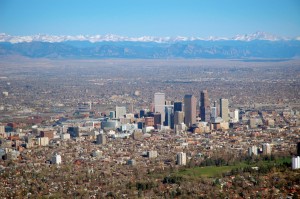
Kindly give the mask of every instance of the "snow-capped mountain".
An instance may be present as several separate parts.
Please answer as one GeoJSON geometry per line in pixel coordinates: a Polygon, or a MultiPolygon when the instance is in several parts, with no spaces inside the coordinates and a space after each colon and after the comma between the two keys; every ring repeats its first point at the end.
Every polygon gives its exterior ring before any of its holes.
{"type": "Polygon", "coordinates": [[[207,41],[230,40],[245,41],[262,40],[273,41],[298,39],[296,38],[290,38],[277,36],[263,32],[255,32],[257,33],[241,35],[237,35],[231,38],[221,37],[217,37],[211,36],[206,38],[200,37],[185,37],[181,36],[173,37],[157,37],[151,36],[133,37],[129,37],[110,34],[106,35],[82,35],[72,36],[64,35],[60,36],[54,35],[48,35],[40,34],[29,36],[14,36],[3,33],[0,33],[0,42],[18,43],[27,42],[34,42],[32,41],[41,42],[48,42],[52,43],[70,41],[88,41],[93,43],[98,42],[120,42],[124,41],[139,42],[145,42],[166,43],[170,42],[193,41],[197,41],[195,40],[203,41],[207,41]]]}
{"type": "Polygon", "coordinates": [[[176,58],[206,58],[229,59],[259,58],[270,59],[274,58],[279,59],[291,59],[300,57],[300,37],[296,38],[288,38],[276,36],[262,32],[257,32],[253,34],[239,35],[230,38],[222,37],[209,37],[205,38],[199,37],[184,37],[180,36],[174,37],[155,37],[151,36],[135,37],[128,37],[115,35],[111,34],[107,35],[88,35],[66,36],[44,35],[40,34],[31,36],[13,36],[2,33],[0,36],[0,56],[22,56],[34,58],[96,58],[140,58],[153,59],[176,58]]]}
{"type": "Polygon", "coordinates": [[[275,41],[284,40],[290,40],[290,38],[277,36],[275,35],[263,32],[255,32],[257,33],[241,35],[236,35],[236,36],[231,39],[233,40],[246,41],[261,40],[275,41]]]}

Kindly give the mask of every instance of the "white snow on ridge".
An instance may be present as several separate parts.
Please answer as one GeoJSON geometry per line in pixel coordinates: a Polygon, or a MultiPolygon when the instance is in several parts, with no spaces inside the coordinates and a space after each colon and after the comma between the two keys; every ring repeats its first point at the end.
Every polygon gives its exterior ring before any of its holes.
{"type": "Polygon", "coordinates": [[[281,37],[270,34],[263,32],[257,32],[252,34],[247,35],[249,34],[241,35],[237,35],[231,39],[234,40],[244,41],[261,40],[275,41],[284,40],[291,40],[285,37],[281,37]]]}
{"type": "MultiPolygon", "coordinates": [[[[190,41],[197,41],[195,40],[203,41],[207,41],[230,40],[243,41],[264,40],[273,41],[286,40],[290,40],[293,38],[281,37],[277,36],[263,32],[255,32],[257,33],[241,35],[237,35],[231,38],[221,37],[215,37],[211,36],[206,38],[198,37],[185,37],[181,36],[173,37],[155,37],[151,36],[133,37],[129,37],[110,34],[106,35],[86,35],[68,36],[47,35],[41,34],[30,36],[12,36],[4,33],[0,33],[0,42],[8,42],[12,43],[31,42],[36,41],[43,42],[48,42],[55,43],[53,42],[76,41],[88,41],[93,43],[96,42],[104,42],[102,41],[115,42],[127,41],[136,42],[148,42],[165,43],[169,42],[190,41]]],[[[300,40],[300,36],[292,39],[300,40]]]]}

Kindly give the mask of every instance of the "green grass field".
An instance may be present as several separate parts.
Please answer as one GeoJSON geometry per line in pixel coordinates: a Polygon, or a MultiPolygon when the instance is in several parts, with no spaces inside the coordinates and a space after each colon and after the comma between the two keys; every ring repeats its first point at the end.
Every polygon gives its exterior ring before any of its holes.
{"type": "Polygon", "coordinates": [[[208,178],[212,177],[216,177],[219,176],[224,173],[231,171],[232,169],[239,168],[243,168],[249,166],[253,167],[263,165],[277,165],[285,163],[289,163],[291,162],[291,158],[281,158],[274,161],[260,161],[254,164],[252,164],[250,165],[245,162],[242,162],[235,165],[229,166],[215,166],[199,167],[189,168],[181,170],[177,172],[176,171],[176,175],[184,177],[193,178],[204,177],[208,177],[208,178]]]}
{"type": "Polygon", "coordinates": [[[241,164],[233,166],[214,166],[200,167],[196,167],[182,170],[177,173],[180,176],[186,176],[191,178],[198,177],[214,177],[219,176],[223,173],[228,172],[235,168],[239,168],[244,167],[247,165],[243,163],[241,163],[241,164]]]}

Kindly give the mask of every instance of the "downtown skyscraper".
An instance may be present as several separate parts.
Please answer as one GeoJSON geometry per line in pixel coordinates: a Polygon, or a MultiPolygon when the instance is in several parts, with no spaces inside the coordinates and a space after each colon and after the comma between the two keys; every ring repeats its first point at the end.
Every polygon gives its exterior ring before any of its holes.
{"type": "Polygon", "coordinates": [[[161,113],[161,123],[162,125],[165,120],[165,93],[155,93],[154,96],[154,108],[155,112],[157,112],[161,113]]]}
{"type": "Polygon", "coordinates": [[[223,99],[222,97],[220,100],[220,115],[223,120],[223,121],[228,122],[229,120],[229,103],[228,99],[223,99]]]}
{"type": "Polygon", "coordinates": [[[210,105],[209,98],[207,90],[203,90],[200,95],[200,116],[202,121],[209,122],[210,120],[211,115],[210,114],[210,105]]]}
{"type": "Polygon", "coordinates": [[[165,108],[165,119],[164,126],[169,126],[172,130],[174,127],[174,109],[173,105],[166,105],[165,108]]]}
{"type": "Polygon", "coordinates": [[[186,126],[190,127],[191,125],[196,123],[196,104],[197,102],[195,96],[191,95],[185,95],[184,98],[184,108],[185,122],[186,126]]]}
{"type": "Polygon", "coordinates": [[[124,118],[124,115],[126,115],[126,107],[118,107],[117,105],[116,109],[116,113],[115,116],[117,119],[122,118],[124,118]]]}

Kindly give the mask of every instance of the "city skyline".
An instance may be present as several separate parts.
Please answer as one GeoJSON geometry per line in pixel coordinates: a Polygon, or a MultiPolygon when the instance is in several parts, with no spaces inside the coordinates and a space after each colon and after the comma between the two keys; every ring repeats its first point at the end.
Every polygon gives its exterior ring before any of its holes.
{"type": "Polygon", "coordinates": [[[295,198],[300,191],[299,182],[300,162],[299,150],[300,134],[299,130],[300,112],[299,95],[298,60],[273,61],[211,60],[183,59],[169,60],[128,60],[112,59],[90,60],[25,59],[13,57],[0,60],[2,67],[0,81],[0,140],[1,198],[47,197],[64,198],[81,197],[106,198],[110,197],[121,198],[171,198],[224,197],[265,198],[274,198],[289,195],[295,198]],[[206,108],[225,109],[224,115],[229,117],[228,123],[218,116],[220,111],[214,109],[214,117],[205,123],[198,117],[199,103],[203,89],[207,91],[202,100],[206,108]],[[154,113],[154,105],[157,112],[165,112],[167,117],[162,118],[160,113],[154,113]],[[217,103],[220,98],[225,99],[227,103],[217,103]],[[215,179],[224,184],[222,190],[219,185],[215,179]],[[166,119],[167,123],[162,124],[162,119],[166,119]]]}
{"type": "Polygon", "coordinates": [[[278,35],[290,37],[296,37],[300,35],[300,27],[299,23],[300,15],[300,2],[295,0],[283,1],[244,1],[191,1],[137,1],[133,0],[124,2],[120,1],[111,1],[107,2],[97,1],[91,1],[87,2],[79,1],[52,1],[48,0],[44,1],[31,0],[27,1],[7,0],[0,1],[0,32],[12,35],[33,35],[37,34],[62,35],[99,35],[114,34],[131,37],[150,36],[183,36],[192,37],[196,36],[207,37],[211,36],[226,37],[231,37],[238,34],[248,34],[258,31],[262,31],[278,35]]]}

